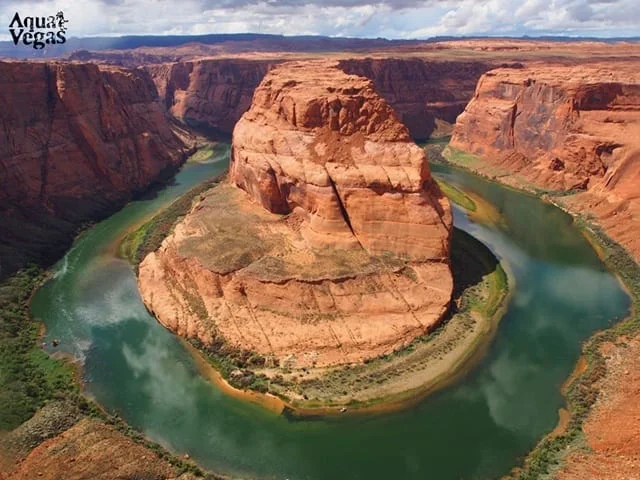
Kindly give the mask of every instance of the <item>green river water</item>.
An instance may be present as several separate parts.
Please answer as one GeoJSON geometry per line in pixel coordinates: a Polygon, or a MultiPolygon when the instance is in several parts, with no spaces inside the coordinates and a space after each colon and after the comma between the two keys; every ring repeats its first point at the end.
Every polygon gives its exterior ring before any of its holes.
{"type": "Polygon", "coordinates": [[[187,453],[204,468],[250,478],[309,479],[401,479],[446,480],[495,478],[508,472],[558,421],[558,409],[565,405],[559,389],[579,357],[581,343],[594,332],[627,315],[630,300],[565,213],[530,196],[500,186],[459,170],[434,165],[434,173],[461,189],[483,198],[500,212],[503,220],[493,225],[473,223],[461,209],[454,208],[455,224],[488,245],[514,276],[515,290],[496,336],[485,357],[458,382],[425,399],[418,405],[403,411],[372,416],[348,416],[327,420],[292,421],[225,395],[199,375],[195,363],[183,345],[148,314],[140,300],[132,267],[114,255],[114,246],[123,233],[191,187],[226,169],[229,153],[224,151],[207,164],[187,164],[169,185],[145,199],[130,203],[121,211],[84,233],[55,268],[56,275],[38,291],[31,305],[34,316],[47,324],[46,340],[61,339],[61,348],[83,362],[87,393],[155,441],[179,455],[187,453]]]}

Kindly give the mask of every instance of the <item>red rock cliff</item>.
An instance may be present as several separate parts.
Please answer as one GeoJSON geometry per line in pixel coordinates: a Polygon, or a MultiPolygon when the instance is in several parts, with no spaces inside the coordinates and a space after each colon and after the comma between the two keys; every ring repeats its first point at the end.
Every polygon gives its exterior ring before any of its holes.
{"type": "Polygon", "coordinates": [[[420,59],[375,59],[368,58],[343,60],[339,66],[347,73],[363,76],[372,80],[376,89],[395,110],[414,138],[425,139],[435,133],[442,134],[450,133],[450,129],[473,95],[478,80],[482,74],[492,68],[492,63],[486,62],[456,61],[431,61],[420,59]]]}
{"type": "MultiPolygon", "coordinates": [[[[434,132],[445,133],[472,96],[479,77],[492,67],[490,63],[465,61],[454,62],[430,61],[419,59],[367,59],[341,60],[338,66],[347,73],[362,76],[372,80],[378,93],[393,107],[414,138],[427,138],[434,132]]],[[[269,69],[279,62],[263,60],[217,59],[187,61],[147,66],[168,109],[177,117],[211,126],[230,134],[235,124],[251,104],[253,92],[269,69]]]]}
{"type": "Polygon", "coordinates": [[[30,261],[50,261],[66,249],[77,227],[83,222],[100,217],[131,198],[133,193],[143,191],[163,175],[174,171],[184,159],[188,149],[183,141],[174,132],[171,121],[163,111],[150,76],[142,70],[127,70],[90,64],[0,62],[0,119],[2,140],[0,144],[0,246],[1,274],[5,274],[30,261]]]}
{"type": "Polygon", "coordinates": [[[305,236],[312,243],[348,246],[355,243],[373,253],[391,252],[422,260],[447,258],[450,215],[430,174],[424,151],[413,143],[405,126],[400,123],[394,111],[375,91],[371,82],[359,76],[347,75],[334,65],[302,62],[277,67],[269,73],[255,93],[251,109],[243,116],[234,129],[230,178],[271,212],[285,214],[300,208],[309,216],[305,236]]]}
{"type": "Polygon", "coordinates": [[[398,349],[438,324],[449,306],[453,284],[449,264],[449,242],[452,220],[449,204],[431,177],[424,151],[412,142],[406,129],[386,102],[374,91],[372,81],[343,72],[332,62],[283,63],[270,71],[256,91],[252,105],[234,128],[230,182],[219,185],[202,196],[156,252],[149,254],[139,266],[139,287],[145,304],[167,328],[181,335],[198,338],[211,349],[225,345],[259,354],[296,367],[327,366],[356,362],[398,349]]]}
{"type": "Polygon", "coordinates": [[[168,110],[175,116],[186,121],[212,127],[230,134],[235,124],[243,113],[250,107],[253,92],[271,66],[273,62],[236,59],[226,59],[224,60],[201,60],[154,65],[144,67],[149,71],[168,110]]]}
{"type": "Polygon", "coordinates": [[[512,183],[557,191],[576,190],[585,192],[561,199],[572,209],[594,214],[611,235],[626,246],[640,259],[640,203],[637,185],[640,178],[640,71],[637,62],[616,61],[605,64],[595,63],[577,66],[549,65],[532,66],[524,69],[496,69],[482,76],[472,100],[458,119],[451,142],[452,146],[482,156],[484,161],[474,164],[478,169],[512,183]]]}

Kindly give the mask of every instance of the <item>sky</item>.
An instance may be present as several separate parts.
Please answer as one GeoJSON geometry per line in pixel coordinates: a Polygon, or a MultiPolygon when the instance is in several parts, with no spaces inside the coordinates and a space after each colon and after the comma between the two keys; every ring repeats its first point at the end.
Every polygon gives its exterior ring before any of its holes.
{"type": "Polygon", "coordinates": [[[418,39],[444,35],[462,36],[479,35],[499,36],[546,35],[610,37],[640,36],[640,0],[324,0],[46,0],[0,0],[0,24],[5,25],[0,31],[0,39],[8,39],[8,25],[16,11],[22,16],[53,15],[61,9],[68,20],[68,36],[93,36],[135,34],[267,33],[291,35],[312,34],[318,35],[400,39],[418,39]]]}

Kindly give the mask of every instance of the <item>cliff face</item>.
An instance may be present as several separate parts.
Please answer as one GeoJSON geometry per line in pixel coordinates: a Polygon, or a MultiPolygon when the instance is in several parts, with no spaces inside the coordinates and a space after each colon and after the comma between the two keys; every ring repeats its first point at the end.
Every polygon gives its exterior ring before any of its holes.
{"type": "Polygon", "coordinates": [[[308,217],[303,233],[309,242],[320,245],[329,244],[348,248],[353,243],[373,253],[391,252],[422,260],[432,259],[445,260],[448,254],[448,229],[441,218],[449,214],[438,200],[440,195],[430,175],[424,151],[411,141],[406,127],[400,123],[392,109],[374,90],[371,83],[361,77],[345,74],[333,65],[307,63],[288,65],[269,74],[255,93],[251,110],[244,115],[234,129],[231,180],[271,212],[285,214],[300,208],[308,217]]]}
{"type": "Polygon", "coordinates": [[[434,134],[446,135],[450,133],[452,126],[471,98],[481,75],[492,68],[492,64],[488,62],[454,61],[430,61],[419,59],[367,59],[342,60],[339,67],[347,73],[363,76],[372,80],[378,93],[394,108],[403,124],[407,126],[413,138],[425,139],[434,134]]]}
{"type": "MultiPolygon", "coordinates": [[[[492,67],[490,63],[463,61],[455,62],[427,61],[419,59],[348,59],[339,62],[339,68],[350,74],[362,76],[372,80],[377,91],[395,110],[414,138],[428,138],[432,133],[448,134],[451,126],[472,96],[479,77],[492,67]]],[[[250,105],[254,91],[265,75],[277,62],[261,60],[226,59],[185,61],[144,67],[151,73],[160,95],[169,110],[177,117],[207,125],[230,134],[235,124],[250,105]]]]}
{"type": "Polygon", "coordinates": [[[561,199],[572,209],[594,214],[611,235],[626,246],[640,259],[640,244],[637,233],[640,229],[640,208],[637,184],[640,174],[640,75],[635,62],[620,62],[602,65],[596,63],[578,66],[534,66],[523,69],[496,69],[485,74],[480,81],[473,99],[458,119],[451,142],[452,146],[483,157],[483,161],[475,165],[478,169],[512,183],[557,191],[583,191],[579,194],[561,199]]]}
{"type": "Polygon", "coordinates": [[[146,66],[167,109],[175,116],[188,122],[193,122],[215,128],[229,134],[242,114],[250,107],[254,91],[274,62],[231,59],[229,60],[202,60],[146,66]]]}
{"type": "Polygon", "coordinates": [[[227,343],[297,367],[328,366],[361,361],[399,348],[435,326],[446,312],[452,292],[452,279],[448,263],[451,216],[449,205],[431,178],[424,151],[411,141],[407,130],[367,79],[343,73],[334,63],[320,62],[286,63],[270,71],[257,90],[252,105],[234,128],[230,181],[205,195],[155,253],[149,254],[139,267],[139,284],[143,299],[164,325],[181,335],[198,338],[208,345],[227,343]]]}
{"type": "Polygon", "coordinates": [[[133,193],[143,191],[165,174],[172,173],[185,157],[188,148],[176,134],[157,97],[151,78],[144,71],[110,68],[87,64],[0,62],[0,122],[3,139],[0,143],[0,222],[0,276],[8,273],[30,261],[46,262],[55,258],[66,249],[77,227],[84,222],[104,215],[131,198],[133,193]]]}

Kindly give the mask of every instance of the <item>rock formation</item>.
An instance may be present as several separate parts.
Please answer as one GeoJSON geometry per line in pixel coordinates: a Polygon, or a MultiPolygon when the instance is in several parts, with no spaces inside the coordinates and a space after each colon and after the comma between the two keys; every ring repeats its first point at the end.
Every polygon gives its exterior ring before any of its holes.
{"type": "Polygon", "coordinates": [[[484,160],[472,166],[515,185],[564,192],[584,192],[560,199],[573,210],[593,214],[607,231],[640,259],[640,206],[637,183],[640,178],[640,75],[637,62],[618,61],[606,64],[593,63],[577,66],[551,65],[537,65],[519,69],[502,68],[490,71],[482,77],[472,100],[458,119],[451,142],[452,146],[481,156],[484,160]]]}
{"type": "MultiPolygon", "coordinates": [[[[462,61],[429,61],[421,59],[367,58],[351,58],[339,61],[339,67],[347,73],[362,76],[372,80],[377,91],[395,110],[414,138],[428,138],[433,132],[446,134],[473,94],[478,78],[496,63],[486,62],[462,61]]],[[[150,64],[145,67],[151,74],[159,92],[167,107],[176,117],[206,125],[230,133],[242,114],[249,108],[254,91],[268,71],[281,61],[234,59],[207,59],[159,64],[150,64]]],[[[92,53],[96,60],[101,60],[102,56],[92,53]]]]}
{"type": "Polygon", "coordinates": [[[49,262],[66,250],[78,226],[85,222],[109,213],[165,175],[172,173],[184,159],[188,149],[158,101],[155,88],[149,75],[140,70],[129,70],[85,64],[14,62],[0,62],[0,122],[2,129],[0,150],[0,276],[15,270],[29,261],[49,262]]]}
{"type": "Polygon", "coordinates": [[[495,62],[463,61],[437,61],[414,58],[374,58],[354,59],[340,61],[340,67],[347,73],[363,76],[372,80],[377,91],[395,109],[403,124],[407,126],[413,138],[425,139],[434,134],[448,135],[454,123],[473,95],[477,82],[481,75],[495,66],[495,62]]]}
{"type": "Polygon", "coordinates": [[[179,62],[156,65],[149,65],[145,67],[150,73],[155,83],[160,96],[163,100],[167,109],[176,117],[190,123],[195,123],[215,128],[223,132],[230,133],[242,114],[250,107],[254,91],[273,63],[268,61],[234,59],[204,60],[179,62]]]}
{"type": "Polygon", "coordinates": [[[452,279],[448,263],[451,216],[449,205],[431,177],[423,150],[415,145],[389,105],[376,94],[369,80],[342,72],[333,62],[290,62],[272,69],[257,89],[250,110],[244,114],[234,130],[230,184],[220,185],[201,198],[158,251],[148,255],[139,267],[139,284],[144,302],[165,326],[183,336],[200,338],[208,346],[224,343],[293,366],[327,366],[361,361],[397,349],[435,326],[446,312],[452,292],[452,279]]]}

